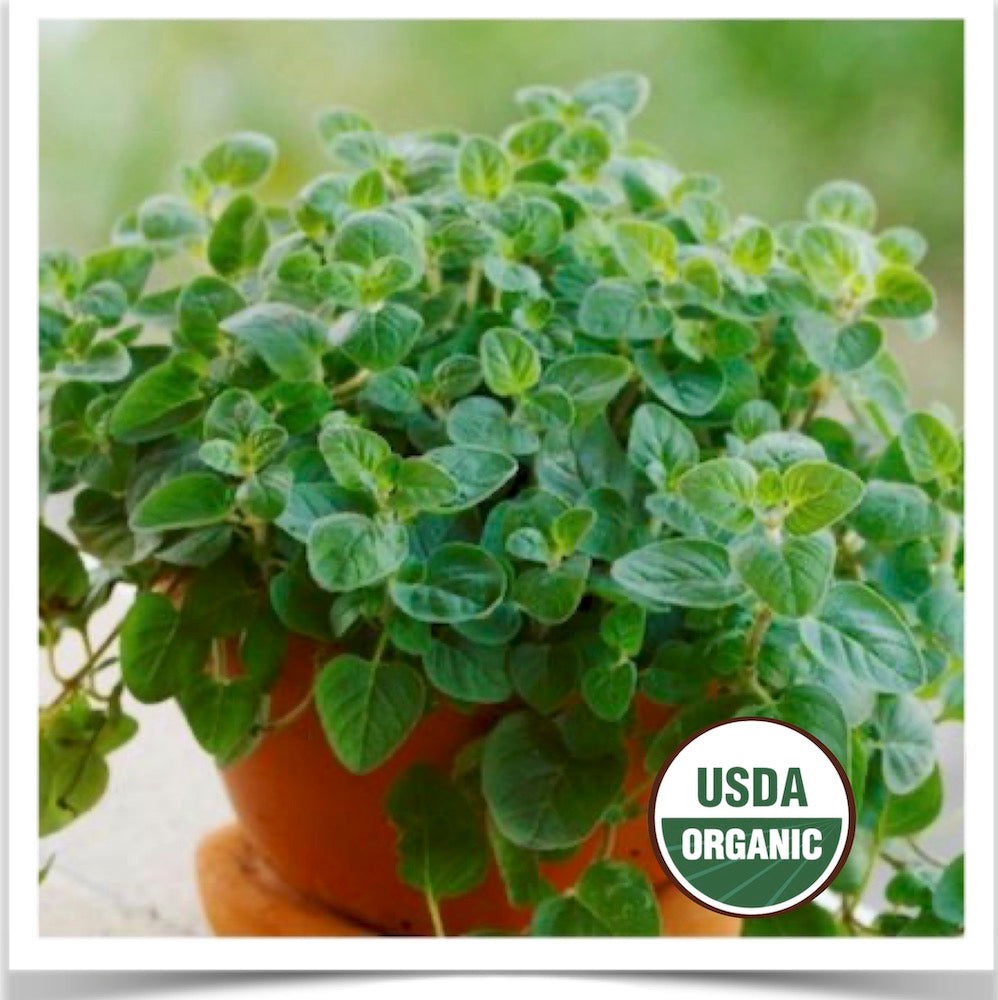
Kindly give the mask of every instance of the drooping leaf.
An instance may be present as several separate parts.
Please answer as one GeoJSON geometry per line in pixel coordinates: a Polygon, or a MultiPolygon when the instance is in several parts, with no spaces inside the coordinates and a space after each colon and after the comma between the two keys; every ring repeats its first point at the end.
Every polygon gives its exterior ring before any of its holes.
{"type": "Polygon", "coordinates": [[[215,474],[191,472],[183,474],[167,481],[147,494],[131,513],[129,523],[134,530],[160,531],[200,527],[219,523],[225,520],[231,509],[234,497],[232,488],[215,474]]]}
{"type": "Polygon", "coordinates": [[[406,739],[422,716],[426,695],[424,682],[418,672],[406,665],[393,663],[373,663],[352,655],[340,655],[325,665],[316,677],[314,691],[316,708],[327,739],[340,762],[354,774],[366,774],[384,763],[406,739]]]}
{"type": "Polygon", "coordinates": [[[138,701],[145,703],[159,702],[179,693],[186,681],[198,672],[207,658],[209,644],[206,638],[183,627],[180,614],[165,595],[154,593],[142,593],[137,597],[123,620],[120,636],[120,657],[122,676],[129,691],[138,701]]]}
{"type": "Polygon", "coordinates": [[[399,876],[405,883],[438,899],[462,895],[477,886],[485,878],[488,862],[488,848],[482,824],[459,788],[431,767],[418,763],[402,775],[390,790],[387,801],[388,814],[398,833],[397,851],[399,876]]]}
{"type": "Polygon", "coordinates": [[[492,817],[502,834],[519,846],[530,849],[548,850],[571,847],[581,842],[591,831],[619,789],[624,776],[625,760],[620,752],[609,752],[585,759],[572,756],[555,725],[525,711],[504,717],[487,737],[482,760],[482,789],[492,817]]]}
{"type": "Polygon", "coordinates": [[[887,600],[865,585],[852,582],[834,583],[815,617],[801,621],[801,637],[812,656],[834,670],[842,670],[878,691],[900,693],[917,689],[924,682],[924,664],[910,631],[898,613],[887,600]]]}
{"type": "Polygon", "coordinates": [[[645,936],[658,936],[661,932],[657,898],[644,872],[621,861],[604,860],[590,866],[570,894],[545,900],[537,907],[531,926],[532,935],[597,937],[618,936],[632,937],[645,936]]]}
{"type": "Polygon", "coordinates": [[[835,557],[835,541],[827,532],[799,538],[772,539],[763,532],[753,532],[738,538],[731,547],[731,563],[737,574],[759,599],[779,615],[797,618],[807,615],[820,603],[826,592],[833,573],[835,557]]]}

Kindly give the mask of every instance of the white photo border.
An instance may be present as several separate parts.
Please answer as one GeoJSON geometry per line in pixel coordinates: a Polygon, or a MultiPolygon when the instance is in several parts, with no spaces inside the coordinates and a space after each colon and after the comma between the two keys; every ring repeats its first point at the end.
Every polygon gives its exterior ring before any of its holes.
{"type": "MultiPolygon", "coordinates": [[[[958,938],[797,938],[791,947],[781,938],[690,939],[370,938],[128,938],[40,937],[38,929],[36,722],[37,677],[26,666],[36,660],[37,535],[26,529],[37,515],[37,407],[35,326],[37,305],[39,21],[53,19],[231,19],[329,19],[331,4],[311,0],[283,0],[280,6],[249,0],[228,4],[214,0],[38,0],[13,0],[9,9],[9,247],[17,250],[9,259],[8,461],[18,478],[9,491],[7,582],[8,602],[8,960],[13,970],[453,970],[457,971],[564,970],[989,970],[994,964],[994,532],[994,27],[991,0],[908,1],[846,0],[806,4],[808,16],[831,19],[964,20],[965,30],[965,204],[965,255],[966,521],[970,544],[966,551],[967,683],[965,749],[967,799],[964,826],[970,878],[966,887],[966,933],[958,938]]],[[[611,7],[597,3],[506,0],[501,9],[506,19],[660,20],[664,6],[643,0],[620,0],[611,7]]],[[[699,0],[697,19],[800,19],[800,0],[699,0]]],[[[468,19],[468,8],[450,0],[423,0],[417,11],[399,0],[371,0],[362,8],[365,19],[468,19]]]]}

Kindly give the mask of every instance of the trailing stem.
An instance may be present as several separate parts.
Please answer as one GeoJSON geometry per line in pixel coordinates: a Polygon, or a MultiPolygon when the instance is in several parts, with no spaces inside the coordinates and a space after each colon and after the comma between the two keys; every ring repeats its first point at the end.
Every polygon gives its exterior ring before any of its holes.
{"type": "Polygon", "coordinates": [[[439,909],[438,904],[431,890],[426,890],[424,894],[428,911],[435,936],[440,937],[446,937],[446,932],[439,909]]]}
{"type": "Polygon", "coordinates": [[[746,689],[757,696],[766,703],[772,702],[772,696],[759,680],[757,673],[757,665],[763,641],[773,618],[773,612],[768,607],[759,607],[755,613],[752,626],[747,642],[746,658],[742,676],[746,689]]]}

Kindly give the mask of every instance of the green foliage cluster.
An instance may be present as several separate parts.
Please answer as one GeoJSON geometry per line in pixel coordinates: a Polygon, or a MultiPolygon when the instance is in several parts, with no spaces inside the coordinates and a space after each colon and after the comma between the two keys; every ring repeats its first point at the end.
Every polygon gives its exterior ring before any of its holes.
{"type": "Polygon", "coordinates": [[[679,172],[627,129],[648,96],[643,78],[619,72],[566,91],[538,85],[516,95],[524,116],[498,139],[446,131],[388,137],[355,111],[327,110],[316,124],[335,169],[309,182],[288,206],[262,205],[252,192],[276,162],[276,146],[262,134],[233,134],[181,171],[181,193],[152,196],[114,227],[112,246],[83,259],[50,251],[41,260],[40,352],[45,418],[41,446],[44,492],[74,491],[68,538],[41,526],[41,638],[50,655],[65,630],[82,633],[87,656],[40,715],[42,833],[54,831],[97,802],[107,781],[106,756],[136,728],[121,707],[124,694],[145,703],[176,699],[203,749],[226,765],[287,719],[273,718],[268,701],[292,632],[350,651],[318,665],[312,698],[333,754],[358,775],[386,762],[434,705],[487,706],[497,721],[447,775],[421,765],[403,775],[385,805],[399,832],[399,877],[423,891],[440,931],[438,900],[473,890],[494,858],[515,904],[533,907],[534,934],[658,934],[660,923],[647,877],[612,853],[612,827],[634,816],[641,789],[623,788],[629,753],[643,752],[649,778],[685,735],[733,714],[773,715],[811,731],[840,757],[860,808],[856,845],[834,888],[842,900],[838,916],[813,908],[751,924],[753,933],[959,933],[963,860],[933,868],[914,839],[938,817],[943,799],[933,729],[962,715],[962,439],[944,410],[912,411],[889,339],[932,334],[934,293],[917,269],[927,245],[914,229],[878,229],[873,197],[854,182],[829,182],[810,196],[803,220],[772,226],[727,210],[715,177],[679,172]],[[605,849],[567,896],[554,892],[537,865],[568,853],[606,826],[605,849]],[[87,624],[117,586],[138,588],[119,631],[92,650],[87,624]],[[879,857],[898,868],[874,927],[860,923],[855,908],[879,857]],[[636,705],[644,700],[678,708],[665,728],[642,729],[636,705]],[[224,650],[236,645],[245,670],[229,677],[224,650]]]}

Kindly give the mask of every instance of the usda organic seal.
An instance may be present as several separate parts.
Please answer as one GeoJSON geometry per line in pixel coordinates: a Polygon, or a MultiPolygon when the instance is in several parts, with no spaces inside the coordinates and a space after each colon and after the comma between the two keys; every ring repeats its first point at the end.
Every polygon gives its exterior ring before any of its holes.
{"type": "Polygon", "coordinates": [[[789,910],[814,898],[829,885],[847,858],[855,827],[855,806],[852,790],[840,763],[825,746],[805,731],[782,721],[754,717],[729,720],[707,728],[685,742],[658,774],[649,805],[650,836],[661,863],[685,894],[716,912],[745,917],[769,915],[789,910]]]}

